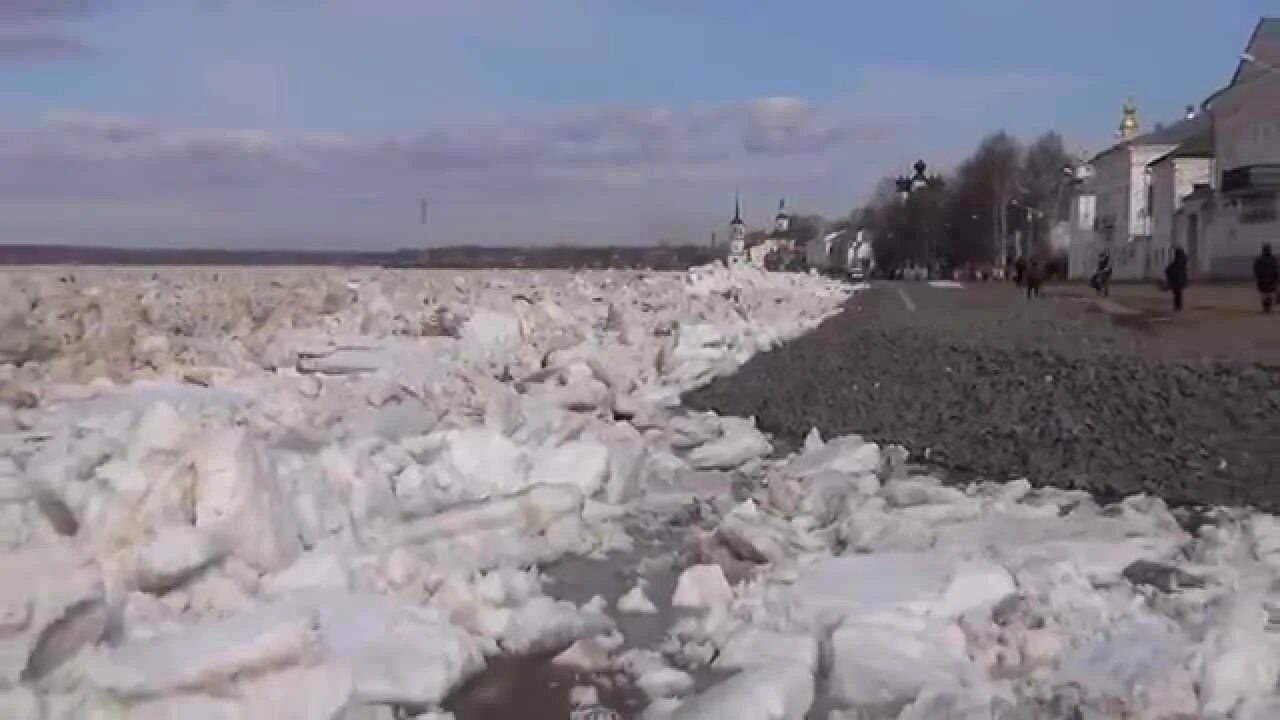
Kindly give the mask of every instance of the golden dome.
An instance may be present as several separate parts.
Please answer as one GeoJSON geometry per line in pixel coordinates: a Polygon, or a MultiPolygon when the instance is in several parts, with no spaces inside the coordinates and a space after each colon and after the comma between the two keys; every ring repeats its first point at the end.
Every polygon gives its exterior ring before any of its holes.
{"type": "Polygon", "coordinates": [[[1137,135],[1139,126],[1136,106],[1131,98],[1125,104],[1123,108],[1123,118],[1119,130],[1120,138],[1126,140],[1131,139],[1137,135]]]}

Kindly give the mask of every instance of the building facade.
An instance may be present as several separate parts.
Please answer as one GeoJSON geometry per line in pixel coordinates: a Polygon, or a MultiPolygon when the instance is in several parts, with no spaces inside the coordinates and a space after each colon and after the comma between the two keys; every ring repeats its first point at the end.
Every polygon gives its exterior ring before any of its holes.
{"type": "Polygon", "coordinates": [[[1259,22],[1228,85],[1204,102],[1214,124],[1214,168],[1211,179],[1211,193],[1198,200],[1198,240],[1210,249],[1207,271],[1215,277],[1233,278],[1250,276],[1252,261],[1263,243],[1269,242],[1280,248],[1280,209],[1277,205],[1277,196],[1280,192],[1280,18],[1267,18],[1259,22]]]}
{"type": "Polygon", "coordinates": [[[1210,121],[1205,116],[1192,114],[1169,126],[1158,125],[1150,133],[1140,134],[1137,108],[1130,102],[1125,105],[1116,144],[1096,155],[1089,162],[1087,188],[1079,189],[1073,203],[1072,249],[1069,253],[1069,274],[1079,279],[1091,275],[1099,254],[1105,251],[1111,254],[1115,280],[1139,280],[1161,277],[1164,266],[1156,262],[1154,234],[1154,209],[1155,199],[1152,163],[1177,149],[1184,142],[1207,130],[1210,121]],[[1079,227],[1079,221],[1091,215],[1092,227],[1086,231],[1079,227]]]}
{"type": "Polygon", "coordinates": [[[1157,274],[1172,260],[1174,247],[1181,247],[1187,251],[1193,275],[1205,275],[1203,263],[1208,257],[1207,248],[1201,246],[1199,233],[1187,233],[1186,221],[1188,216],[1184,211],[1184,201],[1200,186],[1208,186],[1212,174],[1213,134],[1207,127],[1202,133],[1150,163],[1152,240],[1149,252],[1150,265],[1157,274]]]}

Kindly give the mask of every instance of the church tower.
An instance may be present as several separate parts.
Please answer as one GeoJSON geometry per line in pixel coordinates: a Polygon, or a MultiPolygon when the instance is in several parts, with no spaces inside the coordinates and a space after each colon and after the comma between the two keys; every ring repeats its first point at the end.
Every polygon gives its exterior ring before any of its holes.
{"type": "Polygon", "coordinates": [[[731,261],[741,261],[746,259],[746,227],[741,215],[741,207],[739,194],[735,193],[735,212],[729,226],[729,257],[731,261]]]}
{"type": "Polygon", "coordinates": [[[775,218],[773,231],[776,236],[780,236],[784,235],[788,232],[790,219],[785,209],[785,198],[781,198],[779,204],[778,212],[775,218]]]}
{"type": "Polygon", "coordinates": [[[1123,110],[1123,115],[1118,134],[1121,141],[1127,141],[1137,137],[1139,129],[1137,110],[1132,98],[1125,103],[1123,110]]]}

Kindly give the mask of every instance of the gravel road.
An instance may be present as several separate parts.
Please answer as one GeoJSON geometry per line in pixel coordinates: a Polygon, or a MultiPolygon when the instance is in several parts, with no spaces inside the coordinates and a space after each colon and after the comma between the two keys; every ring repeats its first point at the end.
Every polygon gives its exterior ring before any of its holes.
{"type": "MultiPolygon", "coordinates": [[[[1037,483],[1084,489],[1108,497],[1148,491],[1178,505],[1245,504],[1280,512],[1280,363],[1227,352],[1214,338],[1215,318],[1204,316],[1169,318],[1148,314],[1112,316],[1079,299],[1052,296],[1028,301],[1009,286],[971,286],[959,290],[884,282],[854,297],[844,312],[801,339],[752,359],[740,371],[686,397],[687,405],[733,415],[755,416],[761,429],[790,444],[816,426],[826,435],[856,433],[878,441],[899,444],[958,477],[1025,478],[1037,483]]],[[[1280,318],[1275,318],[1273,333],[1280,334],[1280,318]]]]}

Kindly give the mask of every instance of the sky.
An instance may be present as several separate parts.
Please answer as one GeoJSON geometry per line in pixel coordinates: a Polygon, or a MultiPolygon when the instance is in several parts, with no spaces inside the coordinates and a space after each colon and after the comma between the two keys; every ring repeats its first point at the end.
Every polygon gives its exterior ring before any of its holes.
{"type": "Polygon", "coordinates": [[[501,244],[705,242],[724,231],[739,189],[748,225],[765,226],[785,195],[789,211],[841,216],[864,201],[880,177],[904,171],[919,156],[940,172],[956,164],[988,132],[1002,128],[1028,140],[1048,128],[1061,132],[1072,150],[1096,152],[1110,143],[1127,97],[1136,100],[1144,127],[1173,120],[1227,82],[1259,16],[1280,7],[1264,0],[1078,0],[1052,3],[1040,0],[561,0],[0,0],[0,243],[64,243],[123,246],[378,250],[469,243],[501,244]]]}

